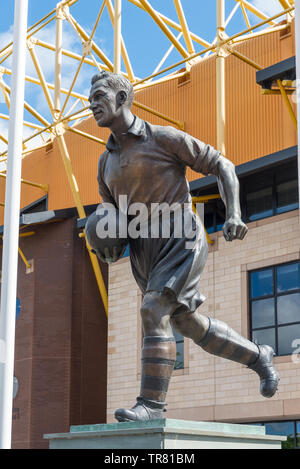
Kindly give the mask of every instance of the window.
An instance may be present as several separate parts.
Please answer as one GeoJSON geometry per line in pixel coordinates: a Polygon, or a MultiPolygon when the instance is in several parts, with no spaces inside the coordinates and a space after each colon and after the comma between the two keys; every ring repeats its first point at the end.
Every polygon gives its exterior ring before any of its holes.
{"type": "Polygon", "coordinates": [[[176,361],[174,366],[174,370],[183,369],[184,367],[184,337],[178,332],[174,329],[172,327],[174,337],[176,342],[176,361]]]}
{"type": "Polygon", "coordinates": [[[253,221],[264,218],[269,217],[273,215],[273,197],[272,186],[267,188],[261,189],[257,191],[246,194],[246,221],[253,221]]]}
{"type": "Polygon", "coordinates": [[[130,255],[130,251],[129,244],[128,244],[122,257],[123,258],[128,257],[130,255]]]}
{"type": "Polygon", "coordinates": [[[251,332],[251,337],[253,341],[259,344],[266,344],[272,346],[276,354],[280,356],[292,354],[295,349],[295,340],[300,338],[300,261],[279,265],[250,272],[249,277],[250,314],[251,332]]]}
{"type": "Polygon", "coordinates": [[[208,234],[219,231],[221,230],[225,222],[225,207],[223,202],[221,199],[217,199],[205,204],[204,211],[204,223],[208,234]]]}
{"type": "Polygon", "coordinates": [[[266,435],[279,435],[288,437],[286,442],[282,442],[282,449],[300,449],[300,421],[296,421],[291,420],[291,421],[266,422],[256,422],[252,424],[258,426],[264,425],[266,429],[266,435]]]}
{"type": "MultiPolygon", "coordinates": [[[[298,191],[297,162],[290,162],[290,163],[247,176],[240,178],[240,195],[243,222],[247,223],[290,211],[298,209],[298,191]]],[[[225,208],[223,202],[219,199],[214,199],[205,204],[204,215],[205,227],[208,233],[216,232],[221,230],[225,220],[225,208]]],[[[215,187],[194,195],[205,195],[217,193],[219,188],[215,187]]]]}

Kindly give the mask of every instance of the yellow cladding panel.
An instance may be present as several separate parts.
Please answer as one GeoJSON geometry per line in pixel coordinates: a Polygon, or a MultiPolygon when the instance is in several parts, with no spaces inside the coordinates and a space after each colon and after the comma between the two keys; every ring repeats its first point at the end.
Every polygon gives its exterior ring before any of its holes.
{"type": "MultiPolygon", "coordinates": [[[[297,144],[296,132],[283,100],[280,95],[262,96],[260,87],[256,83],[256,70],[232,55],[226,58],[226,141],[227,157],[237,165],[297,144]]],[[[177,121],[184,122],[186,132],[216,147],[216,58],[212,56],[191,66],[190,74],[185,77],[156,85],[136,92],[135,100],[177,121]]],[[[44,184],[49,184],[48,204],[49,210],[73,207],[74,203],[56,141],[54,140],[53,149],[43,148],[27,155],[23,160],[22,171],[22,178],[44,184]]],[[[99,156],[106,150],[102,144],[72,132],[66,132],[65,137],[83,205],[94,204],[100,201],[96,177],[99,156]]],[[[292,22],[292,36],[282,37],[280,31],[258,37],[234,46],[237,51],[263,67],[267,67],[291,56],[295,55],[294,44],[294,25],[292,22]]],[[[92,117],[79,124],[76,129],[106,141],[110,131],[98,128],[92,117]]],[[[43,196],[44,192],[37,188],[22,184],[22,207],[43,196]]],[[[169,125],[165,120],[133,105],[134,113],[154,124],[169,125]]],[[[202,176],[187,168],[187,176],[190,181],[202,176]]],[[[0,202],[4,201],[5,182],[0,181],[0,202]]],[[[3,216],[3,209],[0,209],[0,215],[3,216]]]]}

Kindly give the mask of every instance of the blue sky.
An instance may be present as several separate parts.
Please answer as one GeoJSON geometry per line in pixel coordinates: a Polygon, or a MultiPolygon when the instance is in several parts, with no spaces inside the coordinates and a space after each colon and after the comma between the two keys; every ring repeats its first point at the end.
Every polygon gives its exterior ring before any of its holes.
{"type": "MultiPolygon", "coordinates": [[[[139,77],[144,77],[152,73],[171,44],[150,17],[143,11],[132,4],[127,0],[123,0],[122,25],[122,32],[135,75],[139,77]]],[[[210,43],[214,40],[216,25],[216,0],[181,0],[190,30],[210,43]]],[[[103,0],[79,0],[70,10],[72,14],[87,32],[91,31],[103,0]]],[[[0,0],[0,50],[11,40],[13,32],[13,18],[14,0],[0,0]]],[[[111,61],[113,61],[113,31],[106,8],[95,33],[95,41],[111,61]]],[[[28,27],[55,8],[57,0],[29,0],[28,27]]],[[[26,99],[32,106],[36,107],[45,118],[50,119],[48,107],[40,87],[26,84],[26,99]]],[[[54,54],[44,49],[37,47],[37,53],[47,81],[53,84],[54,74],[54,54]]],[[[64,32],[63,47],[80,54],[82,49],[80,41],[68,23],[64,20],[64,32]]],[[[88,93],[91,77],[95,72],[95,68],[83,65],[74,90],[84,94],[88,93]]],[[[179,23],[173,0],[150,0],[152,7],[179,23]]],[[[64,58],[62,76],[62,87],[69,87],[79,62],[64,58]]],[[[278,0],[251,0],[250,2],[269,15],[275,14],[282,9],[278,0]]],[[[240,8],[234,16],[227,30],[227,34],[231,35],[242,30],[247,27],[240,8]]],[[[35,36],[45,41],[54,44],[55,40],[55,25],[54,21],[35,36]]],[[[182,59],[177,51],[173,50],[163,66],[171,65],[182,59]]],[[[27,61],[27,74],[34,77],[38,77],[28,54],[27,61]]],[[[226,0],[226,18],[236,4],[236,0],[226,0]]],[[[8,114],[7,108],[0,90],[0,113],[8,114]]],[[[0,118],[0,133],[5,136],[7,132],[7,123],[0,118]]],[[[260,21],[250,13],[249,18],[252,25],[260,21]]],[[[2,66],[11,67],[11,60],[7,59],[2,66]]],[[[25,113],[25,119],[36,122],[31,116],[25,113]]],[[[31,133],[30,129],[24,128],[24,137],[31,133]]],[[[5,82],[9,85],[10,79],[9,75],[4,75],[5,82]]],[[[196,52],[203,48],[195,43],[196,52]]],[[[4,150],[0,140],[0,151],[4,150]]],[[[172,30],[173,34],[178,35],[178,31],[172,30]]],[[[185,46],[183,38],[179,41],[185,46]]]]}

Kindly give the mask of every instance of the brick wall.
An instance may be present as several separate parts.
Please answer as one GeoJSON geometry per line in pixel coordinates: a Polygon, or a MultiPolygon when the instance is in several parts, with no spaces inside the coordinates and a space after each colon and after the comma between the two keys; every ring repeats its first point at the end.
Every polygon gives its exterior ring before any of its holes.
{"type": "MultiPolygon", "coordinates": [[[[21,303],[21,313],[16,323],[15,362],[14,376],[19,380],[19,390],[13,402],[13,420],[12,445],[13,449],[35,449],[48,448],[48,441],[43,439],[43,434],[69,431],[70,425],[100,423],[106,422],[106,392],[107,320],[91,264],[83,240],[79,238],[75,219],[67,219],[52,223],[34,225],[28,229],[35,234],[20,239],[20,246],[29,261],[34,263],[34,270],[27,274],[24,263],[19,259],[18,284],[17,295],[21,303]]],[[[107,265],[101,265],[104,281],[107,282],[107,265]]]]}
{"type": "MultiPolygon", "coordinates": [[[[291,356],[275,358],[275,362],[281,378],[278,392],[273,399],[264,399],[259,392],[259,377],[254,373],[241,365],[208,354],[190,340],[185,338],[185,369],[174,371],[168,394],[168,409],[166,417],[198,420],[241,421],[300,418],[300,365],[292,362],[291,356]]],[[[203,315],[210,315],[226,322],[237,331],[245,336],[249,337],[248,314],[247,272],[252,269],[300,259],[299,215],[297,211],[248,224],[249,232],[244,240],[227,243],[220,232],[211,236],[215,242],[211,247],[201,281],[201,290],[207,299],[199,309],[203,315]]],[[[108,395],[107,422],[114,422],[113,413],[117,407],[132,406],[139,391],[141,335],[141,325],[139,315],[141,296],[131,273],[129,258],[110,266],[109,277],[108,365],[108,395]]]]}

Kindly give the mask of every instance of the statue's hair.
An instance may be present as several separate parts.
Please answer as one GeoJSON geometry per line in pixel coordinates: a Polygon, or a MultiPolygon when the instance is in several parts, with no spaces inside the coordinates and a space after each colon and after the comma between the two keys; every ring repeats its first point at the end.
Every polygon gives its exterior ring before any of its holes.
{"type": "Polygon", "coordinates": [[[127,102],[130,106],[133,102],[134,94],[133,87],[130,81],[120,74],[117,74],[106,71],[101,71],[101,72],[93,76],[91,80],[92,87],[97,81],[101,80],[105,80],[111,88],[112,88],[116,91],[125,91],[127,94],[127,102]]]}

